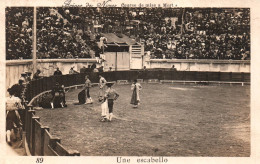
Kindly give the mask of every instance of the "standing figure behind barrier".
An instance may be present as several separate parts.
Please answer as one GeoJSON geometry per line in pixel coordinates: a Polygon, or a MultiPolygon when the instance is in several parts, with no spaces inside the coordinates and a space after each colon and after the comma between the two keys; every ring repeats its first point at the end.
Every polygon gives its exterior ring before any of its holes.
{"type": "Polygon", "coordinates": [[[65,91],[63,87],[57,82],[53,88],[51,92],[52,96],[51,105],[52,110],[55,106],[55,108],[62,107],[62,108],[67,106],[65,100],[65,91]]]}
{"type": "Polygon", "coordinates": [[[11,137],[12,134],[14,134],[14,141],[16,140],[17,134],[18,134],[21,140],[22,124],[19,113],[18,112],[19,109],[23,109],[20,98],[14,96],[14,92],[12,88],[9,88],[8,90],[10,97],[7,97],[6,100],[6,137],[7,143],[11,146],[12,146],[11,137]]]}
{"type": "Polygon", "coordinates": [[[34,75],[33,76],[33,80],[36,80],[41,78],[40,73],[42,72],[38,69],[34,75]]]}
{"type": "Polygon", "coordinates": [[[62,73],[57,66],[55,73],[54,71],[54,76],[62,75],[62,73]]]}
{"type": "Polygon", "coordinates": [[[29,82],[28,81],[27,73],[23,72],[22,74],[21,72],[21,77],[18,79],[21,80],[23,81],[23,85],[24,83],[25,85],[29,82]]]}
{"type": "Polygon", "coordinates": [[[70,68],[72,69],[69,70],[69,74],[76,74],[80,73],[74,70],[74,66],[70,68]]]}
{"type": "Polygon", "coordinates": [[[104,72],[103,69],[105,68],[102,66],[98,68],[98,72],[104,72]]]}
{"type": "Polygon", "coordinates": [[[29,83],[32,79],[31,78],[32,72],[26,72],[27,76],[27,79],[26,79],[29,83]]]}
{"type": "Polygon", "coordinates": [[[107,82],[105,78],[100,75],[99,76],[99,92],[98,96],[99,94],[98,100],[101,102],[103,100],[106,88],[106,84],[107,82]]]}
{"type": "Polygon", "coordinates": [[[177,71],[177,68],[176,70],[175,65],[172,65],[171,70],[172,71],[177,71]]]}

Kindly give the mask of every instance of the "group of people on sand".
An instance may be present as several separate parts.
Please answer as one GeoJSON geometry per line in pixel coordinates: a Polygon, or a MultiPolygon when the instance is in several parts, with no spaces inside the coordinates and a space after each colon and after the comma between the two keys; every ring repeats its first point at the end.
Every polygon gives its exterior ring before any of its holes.
{"type": "MultiPolygon", "coordinates": [[[[98,85],[99,89],[98,94],[98,100],[101,104],[101,110],[102,108],[101,117],[101,121],[103,122],[108,121],[112,121],[113,115],[113,111],[114,101],[118,99],[119,95],[116,90],[112,87],[114,83],[115,82],[107,82],[105,78],[101,75],[99,75],[99,81],[98,85]]],[[[52,89],[51,94],[52,96],[50,104],[52,109],[57,107],[61,107],[62,108],[68,106],[66,105],[65,96],[65,89],[63,85],[60,85],[57,81],[55,85],[52,89]]],[[[90,95],[90,89],[92,86],[92,84],[90,80],[89,75],[85,75],[85,83],[81,92],[79,92],[78,96],[79,104],[93,104],[93,100],[90,95]]],[[[137,108],[140,103],[140,98],[139,93],[142,88],[141,84],[137,82],[136,78],[131,85],[132,95],[130,104],[132,104],[134,108],[137,108]]]]}
{"type": "MultiPolygon", "coordinates": [[[[119,95],[117,91],[113,88],[114,82],[107,82],[105,78],[101,75],[99,75],[99,81],[98,85],[99,89],[98,94],[98,100],[101,104],[101,120],[99,120],[103,122],[110,121],[108,122],[112,121],[113,115],[113,111],[114,101],[118,99],[119,95]]],[[[132,104],[134,108],[137,108],[140,103],[140,98],[139,93],[142,88],[141,84],[136,81],[135,79],[131,86],[132,94],[132,96],[130,104],[132,104]]],[[[90,95],[90,89],[92,85],[88,75],[85,78],[85,83],[83,89],[79,94],[81,94],[83,91],[85,94],[85,100],[86,98],[85,104],[92,104],[93,102],[93,100],[90,95]]],[[[79,100],[80,102],[80,97],[79,100]]]]}

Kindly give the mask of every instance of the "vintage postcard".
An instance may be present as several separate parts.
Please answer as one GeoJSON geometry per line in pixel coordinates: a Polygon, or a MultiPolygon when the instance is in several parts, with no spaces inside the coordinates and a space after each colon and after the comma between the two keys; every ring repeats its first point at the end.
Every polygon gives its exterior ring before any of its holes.
{"type": "Polygon", "coordinates": [[[5,1],[1,3],[1,60],[0,81],[1,85],[0,142],[0,163],[65,163],[132,164],[179,163],[257,163],[260,159],[260,136],[259,111],[260,105],[258,99],[260,82],[258,68],[260,58],[258,54],[260,3],[256,0],[228,0],[224,1],[182,0],[145,1],[105,0],[78,0],[36,1],[25,0],[21,1],[5,1]]]}

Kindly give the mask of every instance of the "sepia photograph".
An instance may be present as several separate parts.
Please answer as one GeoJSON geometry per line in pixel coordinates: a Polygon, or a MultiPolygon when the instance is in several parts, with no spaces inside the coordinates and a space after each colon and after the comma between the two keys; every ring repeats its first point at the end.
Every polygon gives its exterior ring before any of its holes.
{"type": "MultiPolygon", "coordinates": [[[[5,37],[2,41],[3,53],[1,60],[1,80],[2,86],[1,121],[1,143],[5,148],[2,152],[8,156],[17,156],[21,159],[35,157],[27,163],[59,163],[49,160],[49,156],[66,156],[65,160],[78,159],[82,164],[86,157],[89,164],[93,158],[95,163],[181,163],[175,158],[206,157],[219,157],[226,162],[231,159],[226,157],[241,158],[240,162],[253,163],[260,159],[254,139],[259,138],[259,130],[254,113],[257,101],[255,96],[258,84],[252,83],[258,61],[253,52],[257,44],[251,29],[257,29],[255,23],[259,18],[255,19],[255,11],[259,6],[252,7],[256,2],[252,1],[248,6],[241,1],[239,5],[221,1],[225,5],[203,4],[168,1],[158,2],[98,0],[89,1],[65,0],[49,4],[43,2],[30,4],[28,2],[11,5],[7,3],[3,6],[2,33],[5,37]]],[[[7,163],[9,159],[0,157],[0,162],[7,163]]],[[[17,163],[14,159],[8,163],[17,163]]]]}

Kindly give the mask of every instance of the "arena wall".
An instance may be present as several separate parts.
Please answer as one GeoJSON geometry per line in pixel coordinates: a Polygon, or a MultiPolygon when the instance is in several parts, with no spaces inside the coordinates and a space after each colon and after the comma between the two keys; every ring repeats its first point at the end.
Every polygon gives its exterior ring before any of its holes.
{"type": "MultiPolygon", "coordinates": [[[[178,71],[183,71],[220,72],[241,72],[250,73],[250,60],[214,60],[178,59],[149,59],[145,57],[142,65],[149,69],[164,68],[171,68],[173,64],[178,71]]],[[[74,70],[80,72],[80,68],[86,67],[86,68],[94,63],[99,67],[101,66],[100,62],[96,59],[38,59],[36,68],[42,71],[41,76],[51,76],[58,66],[63,73],[68,75],[70,68],[74,66],[74,70]]],[[[12,60],[10,61],[6,61],[6,88],[7,88],[18,82],[19,79],[22,72],[28,71],[32,72],[33,69],[32,60],[12,60]]]]}
{"type": "Polygon", "coordinates": [[[243,72],[250,73],[250,61],[248,60],[208,60],[198,59],[200,60],[192,59],[151,59],[144,62],[144,66],[146,66],[146,68],[171,68],[173,64],[177,70],[182,71],[200,71],[219,72],[243,72]]]}
{"type": "MultiPolygon", "coordinates": [[[[74,68],[75,71],[80,72],[80,69],[84,67],[88,68],[88,65],[92,65],[94,63],[99,67],[100,65],[97,59],[37,59],[37,64],[36,68],[42,71],[41,76],[52,76],[57,67],[59,67],[63,74],[69,74],[69,71],[71,67],[75,67],[74,68]]],[[[26,72],[26,71],[33,72],[33,64],[32,60],[9,60],[11,61],[6,61],[6,89],[14,84],[18,83],[19,78],[21,77],[21,73],[26,72]]]]}

